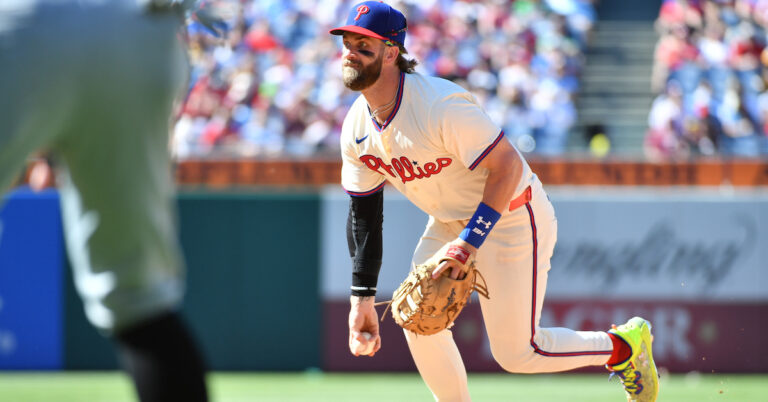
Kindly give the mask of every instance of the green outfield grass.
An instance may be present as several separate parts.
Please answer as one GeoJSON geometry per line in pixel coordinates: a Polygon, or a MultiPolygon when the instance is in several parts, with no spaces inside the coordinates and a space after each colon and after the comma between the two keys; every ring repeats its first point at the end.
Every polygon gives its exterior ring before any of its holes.
{"type": "MultiPolygon", "coordinates": [[[[319,401],[338,402],[393,402],[432,401],[431,395],[416,374],[348,374],[308,372],[304,373],[214,373],[209,377],[214,401],[223,402],[270,401],[277,402],[319,401]]],[[[615,380],[609,383],[606,375],[567,374],[548,375],[471,374],[470,387],[474,401],[566,402],[617,402],[624,401],[620,385],[615,380]]],[[[126,377],[117,372],[12,373],[0,372],[0,402],[133,402],[133,392],[126,377]]],[[[712,375],[685,374],[662,376],[660,402],[715,401],[750,402],[768,402],[768,375],[712,375]]]]}

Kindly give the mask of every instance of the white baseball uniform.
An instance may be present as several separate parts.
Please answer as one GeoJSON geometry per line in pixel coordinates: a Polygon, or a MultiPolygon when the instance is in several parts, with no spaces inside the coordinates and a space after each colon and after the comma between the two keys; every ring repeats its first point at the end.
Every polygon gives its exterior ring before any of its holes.
{"type": "MultiPolygon", "coordinates": [[[[396,103],[391,117],[381,126],[371,116],[364,97],[360,96],[352,106],[344,121],[341,138],[343,160],[342,185],[351,196],[365,196],[379,191],[387,181],[431,217],[413,256],[413,266],[424,262],[445,244],[456,239],[481,202],[488,171],[477,167],[500,141],[506,141],[503,132],[491,121],[471,94],[449,81],[415,74],[401,74],[396,103]]],[[[500,211],[502,216],[476,255],[476,265],[487,281],[490,299],[479,299],[494,359],[508,372],[526,373],[562,371],[584,366],[605,364],[612,353],[612,341],[605,332],[583,332],[562,328],[539,328],[539,322],[551,257],[556,240],[557,226],[553,208],[539,180],[520,154],[523,167],[522,177],[516,188],[515,197],[531,187],[532,200],[511,211],[500,211]]],[[[431,336],[419,336],[404,330],[413,357],[421,375],[438,401],[470,401],[465,369],[449,329],[431,336]]]]}

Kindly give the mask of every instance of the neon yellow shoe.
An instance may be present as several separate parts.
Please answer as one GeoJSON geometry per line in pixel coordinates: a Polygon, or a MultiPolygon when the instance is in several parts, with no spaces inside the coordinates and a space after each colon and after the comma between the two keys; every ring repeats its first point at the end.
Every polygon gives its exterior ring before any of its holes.
{"type": "Polygon", "coordinates": [[[608,332],[620,337],[630,346],[632,353],[629,359],[619,364],[612,366],[605,365],[611,372],[611,378],[615,375],[621,379],[626,393],[628,402],[655,402],[659,391],[658,373],[652,355],[652,344],[651,325],[649,321],[639,317],[634,317],[626,323],[617,327],[613,326],[608,332]]]}

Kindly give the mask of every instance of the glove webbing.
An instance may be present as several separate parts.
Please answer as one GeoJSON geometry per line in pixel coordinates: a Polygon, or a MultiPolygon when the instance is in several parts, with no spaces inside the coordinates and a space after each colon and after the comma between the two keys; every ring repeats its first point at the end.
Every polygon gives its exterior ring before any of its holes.
{"type": "MultiPolygon", "coordinates": [[[[476,274],[472,282],[471,290],[476,292],[487,299],[489,299],[489,293],[487,287],[487,283],[480,271],[473,269],[476,274]],[[478,283],[477,280],[478,275],[482,281],[482,284],[478,283]]],[[[387,306],[382,315],[380,320],[382,323],[386,315],[386,314],[394,300],[400,298],[404,294],[410,293],[418,282],[416,283],[411,283],[411,286],[401,288],[399,292],[393,296],[392,300],[379,302],[375,303],[374,306],[377,306],[386,304],[387,306]]],[[[471,303],[471,293],[468,302],[471,303]]]]}

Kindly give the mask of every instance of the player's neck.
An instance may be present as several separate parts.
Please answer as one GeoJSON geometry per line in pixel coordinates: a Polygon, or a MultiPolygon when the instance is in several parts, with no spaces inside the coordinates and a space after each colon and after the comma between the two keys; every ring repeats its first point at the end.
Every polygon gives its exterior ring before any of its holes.
{"type": "Polygon", "coordinates": [[[378,80],[368,88],[361,92],[365,98],[370,110],[378,112],[373,117],[380,123],[385,122],[395,110],[394,102],[399,86],[400,73],[398,68],[384,68],[381,73],[378,80]]]}

